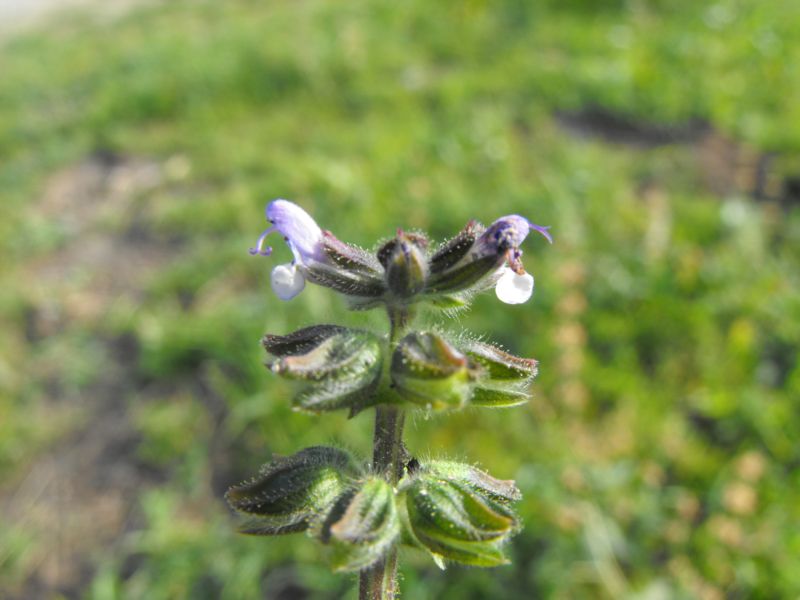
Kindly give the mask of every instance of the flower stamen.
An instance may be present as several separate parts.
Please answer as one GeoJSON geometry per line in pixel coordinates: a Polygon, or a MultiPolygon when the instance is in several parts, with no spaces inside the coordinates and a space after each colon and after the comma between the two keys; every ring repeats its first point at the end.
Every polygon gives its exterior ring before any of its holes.
{"type": "Polygon", "coordinates": [[[262,233],[258,239],[255,247],[249,249],[249,253],[252,255],[270,256],[272,252],[272,247],[268,246],[264,248],[265,241],[268,235],[276,230],[275,226],[271,226],[262,233]]]}
{"type": "Polygon", "coordinates": [[[528,221],[528,225],[530,229],[539,233],[546,238],[551,245],[553,242],[553,238],[549,232],[550,226],[540,226],[528,221]]]}

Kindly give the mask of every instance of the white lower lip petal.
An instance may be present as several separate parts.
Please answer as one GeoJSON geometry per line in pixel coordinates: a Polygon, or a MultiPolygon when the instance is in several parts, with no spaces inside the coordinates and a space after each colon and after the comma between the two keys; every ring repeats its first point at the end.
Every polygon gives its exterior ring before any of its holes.
{"type": "Polygon", "coordinates": [[[298,295],[305,288],[305,279],[295,265],[289,264],[277,265],[272,271],[271,276],[271,286],[274,293],[282,300],[287,301],[298,295]]]}
{"type": "Polygon", "coordinates": [[[495,291],[498,299],[507,304],[520,304],[525,302],[532,296],[534,285],[534,277],[527,273],[519,275],[510,269],[506,268],[496,284],[495,291]]]}

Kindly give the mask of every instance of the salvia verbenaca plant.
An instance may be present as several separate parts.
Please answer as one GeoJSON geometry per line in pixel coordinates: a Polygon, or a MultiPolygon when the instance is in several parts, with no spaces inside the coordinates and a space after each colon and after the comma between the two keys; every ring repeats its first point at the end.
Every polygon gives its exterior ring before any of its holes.
{"type": "Polygon", "coordinates": [[[534,278],[523,269],[520,246],[531,230],[552,241],[547,227],[538,226],[518,215],[505,216],[486,227],[473,220],[453,238],[434,248],[423,234],[402,231],[371,253],[344,242],[321,228],[302,208],[286,200],[274,200],[265,209],[269,226],[250,253],[270,256],[267,238],[273,232],[282,236],[293,254],[292,262],[272,268],[271,289],[284,301],[302,292],[307,281],[341,293],[352,309],[385,308],[389,322],[389,335],[329,324],[313,325],[285,335],[266,334],[261,343],[272,358],[268,366],[275,374],[300,383],[293,407],[315,413],[346,408],[351,416],[371,407],[376,411],[372,461],[364,465],[345,450],[318,445],[265,464],[253,479],[231,488],[225,497],[231,506],[245,517],[240,531],[257,535],[277,535],[304,531],[329,547],[334,569],[360,573],[360,599],[395,598],[398,545],[425,550],[442,569],[448,561],[487,568],[507,563],[503,546],[521,526],[512,506],[521,496],[513,481],[497,479],[472,465],[444,460],[421,461],[413,457],[401,440],[406,409],[453,410],[467,406],[510,407],[526,402],[538,361],[514,356],[493,345],[437,329],[415,330],[411,324],[422,303],[448,312],[466,306],[474,294],[493,287],[499,300],[512,304],[526,302],[533,292],[534,278]]]}

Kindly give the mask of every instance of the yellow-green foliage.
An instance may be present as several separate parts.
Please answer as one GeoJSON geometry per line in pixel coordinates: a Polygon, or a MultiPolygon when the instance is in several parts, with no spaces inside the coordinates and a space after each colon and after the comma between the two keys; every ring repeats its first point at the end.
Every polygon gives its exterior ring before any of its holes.
{"type": "MultiPolygon", "coordinates": [[[[269,540],[238,536],[221,497],[225,489],[271,457],[321,443],[341,443],[362,457],[370,454],[371,417],[292,413],[290,387],[264,369],[260,338],[322,321],[385,329],[378,314],[349,313],[330,291],[312,286],[287,305],[269,293],[270,260],[247,255],[264,225],[263,207],[273,197],[290,197],[341,239],[365,246],[402,228],[422,228],[438,239],[455,234],[472,217],[485,223],[514,212],[551,227],[555,245],[525,243],[525,266],[537,279],[532,301],[511,308],[486,293],[447,327],[464,328],[541,363],[527,407],[408,419],[407,444],[412,453],[436,460],[442,453],[481,460],[497,477],[516,480],[524,499],[519,506],[523,530],[508,545],[512,565],[493,570],[451,568],[441,573],[412,551],[402,558],[405,598],[617,598],[649,593],[654,597],[796,597],[800,592],[800,483],[796,469],[800,459],[800,218],[797,207],[748,197],[758,152],[782,151],[768,166],[771,195],[780,194],[780,180],[800,170],[800,4],[794,0],[646,1],[297,1],[199,0],[148,4],[120,17],[58,19],[47,28],[1,40],[0,59],[0,494],[28,493],[43,461],[86,439],[116,440],[111,424],[128,424],[127,454],[107,455],[113,474],[132,463],[146,479],[124,497],[133,514],[125,530],[74,551],[90,574],[77,588],[94,598],[288,597],[298,587],[321,599],[353,594],[353,579],[327,573],[316,545],[303,537],[269,540]],[[706,135],[670,144],[609,142],[564,126],[563,113],[593,107],[663,127],[708,122],[706,135]],[[61,204],[52,199],[61,176],[86,176],[80,165],[105,169],[110,163],[140,174],[91,205],[91,185],[61,204]],[[738,154],[731,164],[707,162],[708,141],[738,154]]],[[[47,520],[0,515],[0,579],[12,597],[23,597],[54,539],[47,520]]],[[[80,486],[97,465],[76,470],[78,497],[92,487],[80,486]]]]}

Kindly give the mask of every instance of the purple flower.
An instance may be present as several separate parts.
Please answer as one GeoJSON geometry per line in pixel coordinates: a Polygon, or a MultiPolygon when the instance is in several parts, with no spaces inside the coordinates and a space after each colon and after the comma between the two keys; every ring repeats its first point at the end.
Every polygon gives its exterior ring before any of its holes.
{"type": "Polygon", "coordinates": [[[503,266],[495,287],[496,295],[502,302],[512,304],[524,303],[532,296],[534,285],[534,278],[525,271],[521,260],[522,254],[520,247],[531,230],[542,234],[551,244],[553,241],[547,227],[537,225],[518,215],[508,215],[498,219],[482,233],[476,244],[479,254],[487,254],[504,255],[506,260],[503,266]]]}
{"type": "Polygon", "coordinates": [[[283,300],[289,300],[299,294],[305,288],[305,278],[298,266],[305,266],[316,261],[325,261],[322,243],[323,232],[310,215],[297,205],[287,200],[278,199],[269,203],[266,208],[266,216],[271,225],[260,236],[255,247],[249,250],[252,255],[270,256],[272,248],[264,245],[269,234],[276,232],[283,236],[294,257],[291,263],[276,266],[271,273],[271,286],[276,295],[283,300]]]}

